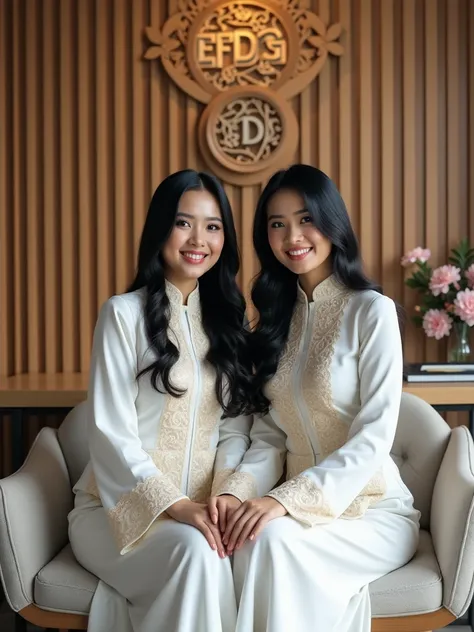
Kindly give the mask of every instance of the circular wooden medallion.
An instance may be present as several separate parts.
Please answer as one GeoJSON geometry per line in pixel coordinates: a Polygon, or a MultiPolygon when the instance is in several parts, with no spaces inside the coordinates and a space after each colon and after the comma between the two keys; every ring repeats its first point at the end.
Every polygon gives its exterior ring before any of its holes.
{"type": "Polygon", "coordinates": [[[276,90],[290,79],[295,72],[299,53],[299,36],[296,26],[289,13],[270,1],[264,2],[257,0],[244,0],[238,3],[221,1],[214,3],[199,15],[190,28],[186,50],[188,66],[196,82],[209,93],[214,95],[233,87],[260,86],[276,90]]]}
{"type": "Polygon", "coordinates": [[[209,167],[222,179],[233,184],[250,184],[262,182],[270,172],[291,162],[297,147],[299,132],[297,120],[289,104],[276,93],[257,87],[233,88],[213,99],[202,115],[199,127],[199,138],[201,151],[209,167]]]}

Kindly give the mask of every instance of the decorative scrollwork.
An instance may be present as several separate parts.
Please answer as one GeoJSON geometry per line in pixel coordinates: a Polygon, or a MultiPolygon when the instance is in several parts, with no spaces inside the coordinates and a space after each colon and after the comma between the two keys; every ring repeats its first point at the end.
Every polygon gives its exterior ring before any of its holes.
{"type": "Polygon", "coordinates": [[[288,59],[288,47],[287,34],[283,24],[275,13],[252,2],[238,3],[231,3],[218,8],[209,15],[200,28],[198,35],[198,64],[203,68],[207,65],[212,67],[208,70],[204,70],[204,77],[209,83],[220,91],[232,86],[260,85],[268,88],[279,79],[288,59]],[[206,39],[209,43],[208,50],[215,44],[216,54],[205,55],[206,39]],[[204,46],[199,46],[200,41],[204,46]]]}
{"type": "Polygon", "coordinates": [[[228,104],[221,112],[217,119],[214,132],[217,144],[223,153],[239,164],[258,163],[267,159],[279,144],[282,130],[282,122],[278,113],[269,103],[258,98],[237,99],[228,104]]]}
{"type": "Polygon", "coordinates": [[[342,33],[342,27],[339,23],[333,25],[328,29],[318,16],[309,12],[302,12],[296,22],[297,27],[300,34],[300,53],[297,68],[297,73],[303,73],[310,69],[316,58],[325,53],[331,53],[334,55],[339,56],[343,54],[343,47],[336,41],[342,33]]]}
{"type": "Polygon", "coordinates": [[[161,31],[153,26],[146,27],[146,35],[151,44],[143,56],[150,60],[160,58],[167,72],[184,91],[203,103],[208,103],[212,96],[233,87],[259,86],[271,88],[281,93],[286,99],[299,93],[319,74],[329,53],[338,56],[343,54],[343,48],[337,40],[342,32],[341,24],[334,24],[327,28],[323,21],[315,14],[301,6],[300,0],[272,0],[271,5],[258,0],[247,0],[216,3],[216,0],[180,0],[178,4],[179,12],[169,18],[161,31]]]}
{"type": "Polygon", "coordinates": [[[203,103],[208,103],[211,97],[210,93],[197,84],[192,76],[187,59],[186,51],[189,41],[189,32],[196,19],[209,5],[209,0],[181,0],[178,4],[180,11],[169,18],[161,30],[154,26],[149,26],[144,30],[151,45],[145,52],[144,57],[149,60],[160,58],[167,73],[182,90],[197,100],[203,103]]]}
{"type": "Polygon", "coordinates": [[[286,98],[290,98],[298,94],[315,79],[323,67],[329,53],[336,56],[342,55],[344,51],[343,47],[337,40],[343,31],[340,23],[333,24],[328,29],[319,16],[307,10],[300,10],[293,4],[292,16],[299,35],[299,55],[295,70],[290,80],[281,88],[280,93],[286,98]]]}
{"type": "Polygon", "coordinates": [[[208,165],[224,180],[238,184],[260,183],[277,165],[287,164],[296,151],[299,134],[298,124],[288,100],[303,91],[319,74],[329,54],[338,56],[343,54],[343,46],[337,41],[343,31],[340,23],[329,26],[307,8],[309,0],[178,0],[178,12],[170,17],[161,29],[149,25],[145,31],[150,44],[144,55],[147,60],[160,59],[167,73],[183,91],[201,103],[208,104],[201,117],[199,128],[201,152],[208,165]]]}
{"type": "Polygon", "coordinates": [[[202,114],[199,126],[200,149],[206,162],[216,175],[228,182],[245,185],[263,181],[276,166],[288,163],[296,150],[299,135],[298,122],[290,104],[277,93],[258,86],[250,86],[245,88],[235,87],[221,93],[213,99],[202,114]]]}

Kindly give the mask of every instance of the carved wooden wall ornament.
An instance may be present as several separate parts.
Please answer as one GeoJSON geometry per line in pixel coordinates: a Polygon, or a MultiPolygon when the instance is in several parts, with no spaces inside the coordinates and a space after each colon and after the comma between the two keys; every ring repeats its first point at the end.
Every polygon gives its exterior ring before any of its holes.
{"type": "Polygon", "coordinates": [[[303,91],[320,73],[329,54],[338,56],[343,54],[343,46],[337,41],[341,33],[340,23],[327,27],[317,15],[299,5],[299,0],[248,0],[242,1],[180,0],[178,12],[169,18],[161,30],[155,26],[146,27],[146,36],[151,44],[143,56],[149,60],[160,58],[170,78],[185,92],[198,101],[207,105],[199,123],[199,137],[202,154],[209,167],[223,180],[236,185],[254,184],[264,181],[270,173],[288,163],[297,147],[300,126],[287,100],[303,91]]]}

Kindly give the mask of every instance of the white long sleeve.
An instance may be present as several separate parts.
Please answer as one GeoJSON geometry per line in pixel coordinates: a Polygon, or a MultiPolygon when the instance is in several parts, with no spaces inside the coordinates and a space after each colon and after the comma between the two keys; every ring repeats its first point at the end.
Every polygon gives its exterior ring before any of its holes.
{"type": "Polygon", "coordinates": [[[138,393],[136,340],[137,318],[126,299],[116,296],[107,301],[101,311],[94,334],[88,401],[90,457],[97,487],[113,533],[122,554],[126,553],[144,534],[160,514],[176,501],[185,497],[169,477],[159,470],[148,453],[143,449],[138,430],[135,402],[138,393]]]}
{"type": "MultiPolygon", "coordinates": [[[[359,346],[358,369],[360,407],[350,426],[346,442],[332,453],[324,457],[318,464],[303,471],[268,494],[280,502],[293,517],[309,525],[328,522],[340,517],[355,518],[363,514],[368,507],[384,497],[386,486],[383,473],[383,467],[389,457],[396,430],[402,389],[402,348],[396,311],[393,301],[378,294],[370,303],[364,305],[358,316],[358,342],[359,346]]],[[[344,390],[344,382],[336,386],[344,390]]]]}
{"type": "Polygon", "coordinates": [[[243,501],[251,497],[262,496],[273,488],[279,481],[283,473],[286,450],[286,434],[276,426],[270,414],[263,417],[255,416],[250,433],[251,445],[243,457],[242,461],[236,469],[234,474],[230,475],[218,490],[218,495],[231,494],[243,501]],[[241,488],[244,480],[253,480],[253,487],[250,494],[243,493],[241,488]]]}
{"type": "Polygon", "coordinates": [[[219,430],[219,438],[214,469],[214,478],[212,490],[212,495],[220,495],[225,492],[220,491],[226,488],[230,476],[236,485],[236,494],[242,500],[256,496],[256,489],[255,480],[250,476],[243,476],[237,477],[233,476],[245,455],[250,445],[250,430],[253,419],[249,416],[239,416],[239,417],[225,419],[221,424],[219,430]]]}
{"type": "MultiPolygon", "coordinates": [[[[170,371],[170,381],[184,393],[178,398],[170,396],[163,388],[156,390],[151,383],[149,372],[137,379],[137,375],[156,360],[156,353],[149,343],[145,320],[146,290],[142,289],[114,297],[103,306],[95,329],[87,410],[89,429],[90,461],[74,488],[75,495],[88,494],[87,502],[104,507],[119,550],[122,554],[128,552],[146,533],[155,520],[162,518],[171,505],[184,497],[198,503],[206,502],[213,490],[235,472],[249,446],[250,417],[222,420],[222,408],[216,396],[216,370],[208,360],[210,342],[203,325],[199,285],[189,296],[185,307],[181,291],[169,282],[164,281],[170,305],[167,335],[179,351],[179,356],[170,371]]],[[[241,475],[239,492],[243,497],[252,496],[255,490],[255,480],[249,475],[241,475]]]]}

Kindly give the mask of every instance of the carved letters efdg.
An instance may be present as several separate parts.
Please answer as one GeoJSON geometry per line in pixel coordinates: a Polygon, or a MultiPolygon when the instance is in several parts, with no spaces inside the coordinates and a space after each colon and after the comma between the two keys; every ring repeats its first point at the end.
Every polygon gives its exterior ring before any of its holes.
{"type": "Polygon", "coordinates": [[[338,24],[327,27],[317,15],[299,6],[299,0],[250,0],[242,2],[199,0],[180,0],[179,12],[170,17],[161,30],[153,26],[146,27],[146,35],[151,44],[145,54],[146,60],[160,58],[168,74],[184,92],[207,106],[200,120],[199,129],[200,149],[209,167],[225,181],[239,185],[259,183],[265,180],[272,171],[290,162],[298,144],[299,131],[297,119],[287,101],[302,91],[317,77],[330,53],[339,56],[344,52],[338,41],[342,27],[338,24]]]}

